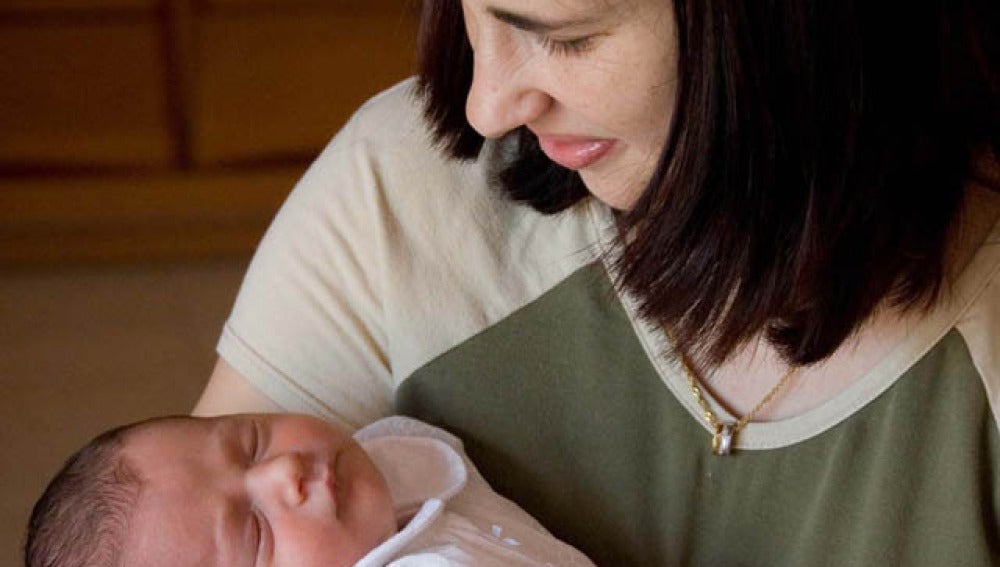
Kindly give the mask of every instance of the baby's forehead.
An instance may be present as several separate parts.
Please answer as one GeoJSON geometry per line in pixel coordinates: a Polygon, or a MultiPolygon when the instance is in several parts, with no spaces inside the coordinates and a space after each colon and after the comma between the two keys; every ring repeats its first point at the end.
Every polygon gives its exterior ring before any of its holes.
{"type": "Polygon", "coordinates": [[[153,483],[161,484],[163,480],[180,479],[187,480],[184,472],[208,468],[215,463],[214,455],[226,450],[231,420],[227,418],[210,420],[188,417],[162,419],[142,424],[125,437],[122,452],[123,458],[140,473],[146,484],[153,483]]]}
{"type": "Polygon", "coordinates": [[[133,559],[124,563],[139,565],[204,565],[221,564],[206,554],[218,549],[213,539],[218,515],[226,496],[225,484],[219,468],[225,461],[225,447],[219,436],[230,419],[210,420],[182,417],[149,423],[136,430],[125,446],[125,457],[142,477],[142,486],[133,505],[129,533],[124,552],[133,559]]]}
{"type": "Polygon", "coordinates": [[[204,419],[191,416],[163,416],[141,421],[127,426],[122,437],[124,449],[130,449],[148,444],[154,444],[163,439],[174,436],[177,432],[186,431],[190,434],[203,427],[204,419]]]}
{"type": "Polygon", "coordinates": [[[138,423],[130,427],[125,438],[125,447],[129,448],[160,444],[164,445],[181,441],[192,442],[200,439],[204,440],[217,433],[215,430],[233,422],[237,416],[224,416],[209,418],[204,418],[189,416],[166,416],[152,419],[138,423]]]}
{"type": "Polygon", "coordinates": [[[192,494],[190,499],[182,498],[180,494],[161,490],[155,484],[147,486],[134,505],[127,536],[123,544],[122,553],[125,565],[142,565],[146,567],[225,564],[209,559],[212,550],[216,549],[211,515],[197,503],[205,500],[201,495],[192,494]]]}

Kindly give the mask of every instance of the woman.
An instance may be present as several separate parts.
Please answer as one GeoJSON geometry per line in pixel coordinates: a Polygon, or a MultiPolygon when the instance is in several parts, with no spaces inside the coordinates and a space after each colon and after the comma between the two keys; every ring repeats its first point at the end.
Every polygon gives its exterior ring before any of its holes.
{"type": "Polygon", "coordinates": [[[221,357],[196,413],[302,409],[354,427],[395,411],[431,421],[459,435],[491,483],[601,565],[987,564],[1000,554],[1000,439],[994,407],[1000,408],[1000,207],[997,161],[1000,106],[997,10],[986,0],[908,3],[904,9],[868,2],[768,2],[625,0],[435,0],[424,3],[420,80],[395,87],[367,104],[324,152],[289,198],[258,251],[218,347],[221,357]]]}

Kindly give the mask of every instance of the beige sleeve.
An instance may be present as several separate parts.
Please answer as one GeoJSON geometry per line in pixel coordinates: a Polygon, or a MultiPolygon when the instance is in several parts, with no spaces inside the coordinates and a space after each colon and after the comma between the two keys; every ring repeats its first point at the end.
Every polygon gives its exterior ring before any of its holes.
{"type": "Polygon", "coordinates": [[[448,159],[433,146],[409,80],[369,101],[336,137],[295,188],[265,236],[250,267],[217,349],[224,360],[253,386],[286,410],[312,413],[354,428],[390,414],[395,387],[424,365],[526,305],[595,258],[594,202],[586,201],[559,215],[545,216],[507,199],[491,187],[488,166],[499,146],[487,143],[484,158],[470,163],[448,159]]]}
{"type": "Polygon", "coordinates": [[[354,121],[338,134],[298,183],[270,226],[252,261],[218,345],[219,355],[261,392],[286,410],[311,413],[353,428],[389,413],[392,389],[391,374],[386,349],[381,288],[385,277],[385,202],[368,144],[357,136],[354,121]]]}

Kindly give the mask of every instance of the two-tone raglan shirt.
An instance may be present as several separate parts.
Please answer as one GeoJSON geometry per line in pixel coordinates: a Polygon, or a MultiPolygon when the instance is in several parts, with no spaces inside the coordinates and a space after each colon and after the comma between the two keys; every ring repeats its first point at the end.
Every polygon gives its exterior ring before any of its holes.
{"type": "Polygon", "coordinates": [[[349,427],[359,427],[395,412],[413,416],[456,434],[485,478],[498,492],[515,501],[553,533],[601,565],[887,565],[940,566],[1000,564],[1000,436],[996,417],[1000,398],[1000,228],[995,227],[950,290],[949,298],[920,321],[873,369],[823,405],[787,420],[749,424],[738,437],[733,456],[712,456],[708,426],[661,329],[639,318],[633,300],[616,290],[606,254],[614,236],[612,211],[592,197],[559,214],[547,216],[508,200],[490,183],[496,164],[505,154],[499,142],[488,142],[478,161],[448,160],[433,144],[411,81],[404,82],[367,103],[325,149],[288,198],[259,247],[218,345],[219,354],[262,392],[288,410],[309,412],[349,427]]]}

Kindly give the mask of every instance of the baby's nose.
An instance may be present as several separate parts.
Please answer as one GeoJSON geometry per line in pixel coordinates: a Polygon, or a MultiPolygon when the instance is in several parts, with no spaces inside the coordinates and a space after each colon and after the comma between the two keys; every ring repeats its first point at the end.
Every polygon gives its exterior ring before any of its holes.
{"type": "Polygon", "coordinates": [[[271,501],[280,503],[286,506],[297,506],[303,503],[306,497],[306,487],[312,468],[305,456],[296,452],[289,452],[261,461],[250,468],[247,474],[247,488],[256,502],[271,501]]]}

